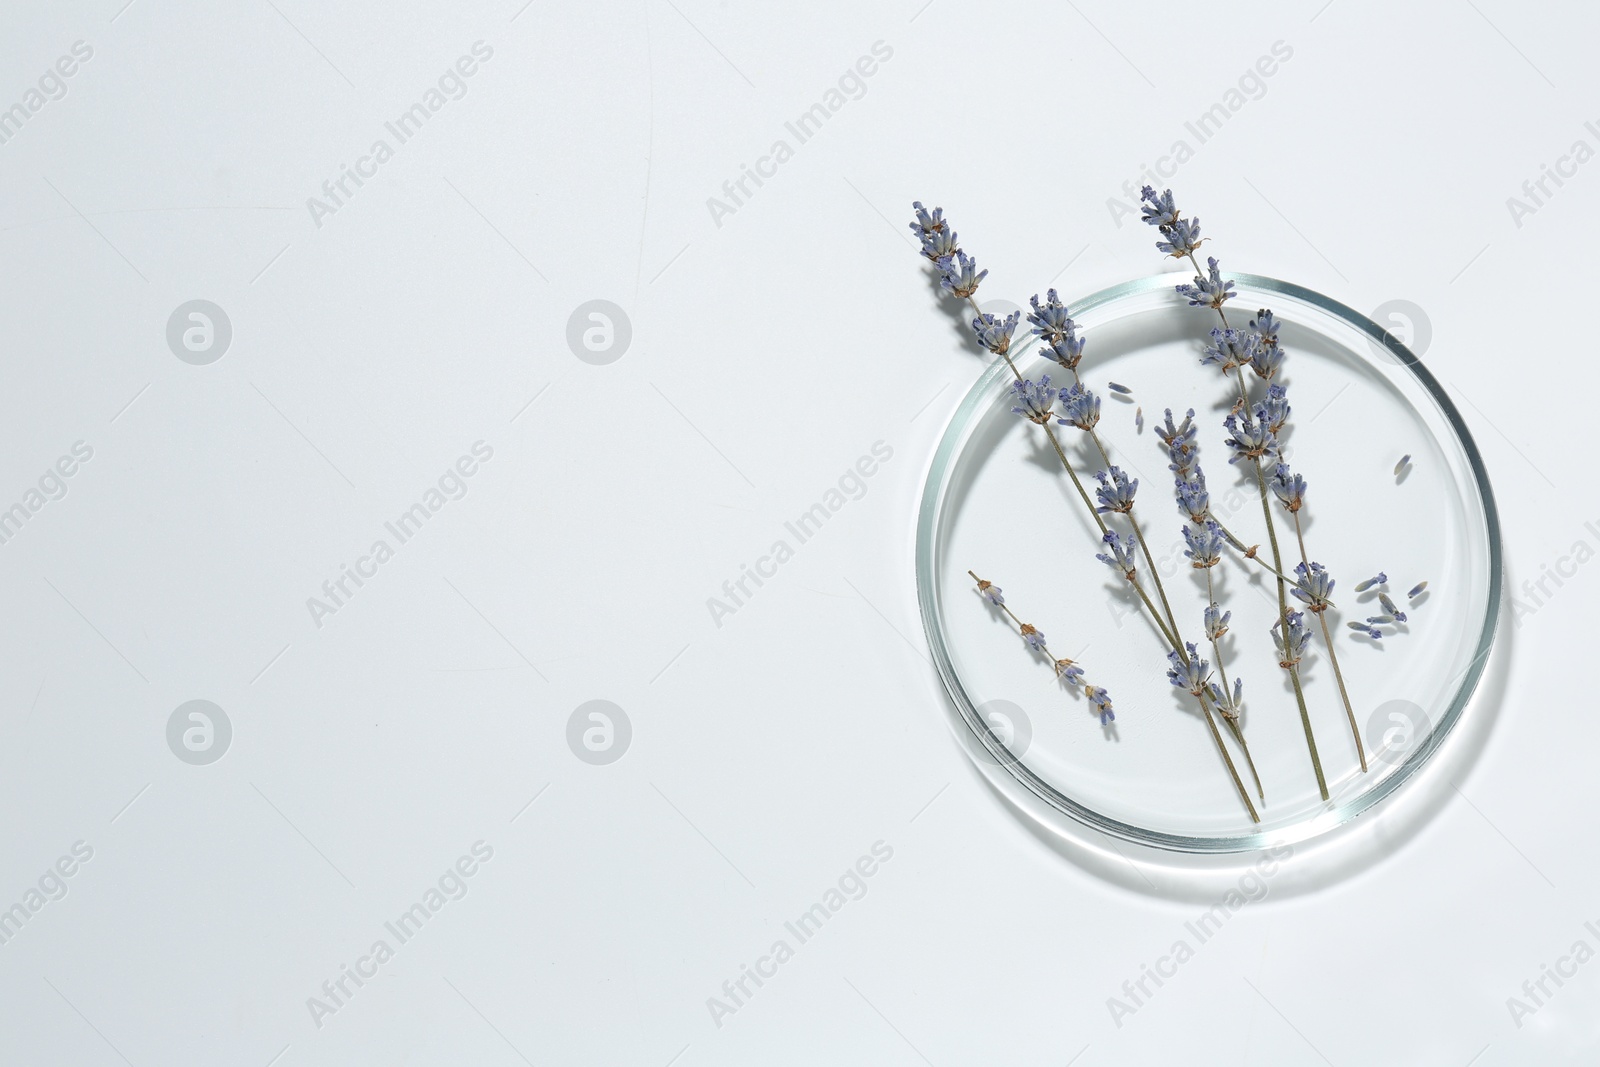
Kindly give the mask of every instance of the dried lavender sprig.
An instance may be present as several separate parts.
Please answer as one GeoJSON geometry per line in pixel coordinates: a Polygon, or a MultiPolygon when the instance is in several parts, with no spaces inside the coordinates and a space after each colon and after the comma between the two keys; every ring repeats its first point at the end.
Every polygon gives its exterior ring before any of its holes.
{"type": "MultiPolygon", "coordinates": [[[[1049,300],[1061,313],[1053,318],[1061,326],[1059,339],[1052,335],[1052,317],[1041,318],[1038,314],[1042,310],[1036,297],[1032,300],[1036,314],[1028,317],[1036,335],[1051,345],[1052,353],[1061,364],[1074,372],[1084,344],[1074,336],[1071,322],[1053,290],[1049,290],[1049,300]]],[[[911,226],[922,235],[925,255],[943,270],[940,260],[959,250],[953,231],[943,219],[941,208],[929,214],[916,201],[917,222],[911,226]],[[929,248],[929,234],[948,233],[948,251],[941,256],[929,248]]],[[[1109,530],[1097,511],[1051,426],[1047,422],[1040,424],[1090,515],[1103,534],[1109,536],[1109,530]]],[[[966,298],[978,316],[973,325],[981,343],[1003,357],[1017,382],[1024,381],[1010,353],[1009,329],[1004,343],[993,345],[983,329],[1000,324],[993,317],[984,315],[971,295],[966,298]]],[[[1208,696],[1200,696],[1200,703],[1214,739],[1252,821],[1260,821],[1211,717],[1208,696]]],[[[1157,628],[1175,649],[1181,648],[1174,634],[1169,633],[1159,614],[1133,573],[1128,578],[1157,628]]]]}
{"type": "MultiPolygon", "coordinates": [[[[1257,788],[1259,798],[1264,801],[1264,790],[1243,732],[1239,714],[1242,697],[1242,679],[1236,679],[1231,692],[1219,641],[1227,632],[1231,612],[1222,612],[1216,602],[1211,571],[1220,556],[1214,552],[1209,553],[1202,552],[1198,556],[1191,553],[1192,565],[1205,573],[1208,604],[1204,614],[1204,626],[1210,642],[1221,680],[1220,688],[1213,685],[1211,693],[1213,704],[1230,729],[1242,750],[1257,788]],[[1204,563],[1200,559],[1208,555],[1212,562],[1204,563]]],[[[1220,539],[1220,527],[1213,521],[1207,531],[1220,539]]],[[[1188,538],[1188,527],[1184,527],[1184,535],[1188,538]]]]}
{"type": "Polygon", "coordinates": [[[1000,608],[1018,627],[1019,634],[1029,649],[1046,655],[1050,660],[1057,676],[1065,679],[1071,684],[1082,686],[1089,701],[1099,715],[1102,727],[1115,719],[1110,694],[1102,687],[1092,685],[1084,681],[1085,671],[1070,658],[1056,658],[1047,649],[1044,634],[1032,625],[1021,621],[1005,603],[998,586],[978,576],[969,569],[968,574],[977,582],[978,592],[991,604],[1000,608]]]}
{"type": "MultiPolygon", "coordinates": [[[[1288,465],[1280,462],[1276,467],[1274,475],[1275,485],[1293,486],[1296,491],[1279,493],[1292,517],[1302,560],[1296,568],[1297,581],[1293,593],[1317,618],[1342,701],[1363,772],[1368,770],[1364,744],[1351,704],[1325,614],[1331,603],[1329,598],[1335,582],[1322,565],[1310,561],[1305,542],[1300,514],[1307,485],[1300,475],[1291,473],[1288,465]]],[[[1283,409],[1287,418],[1287,404],[1283,409]]]]}
{"type": "MultiPolygon", "coordinates": [[[[1209,273],[1203,278],[1192,247],[1168,252],[1175,257],[1181,254],[1188,259],[1196,272],[1194,284],[1177,286],[1178,294],[1187,298],[1191,306],[1208,306],[1217,312],[1224,331],[1231,329],[1223,304],[1233,295],[1232,283],[1223,281],[1215,258],[1208,258],[1209,273]]],[[[1267,496],[1267,488],[1262,461],[1263,452],[1256,452],[1251,458],[1261,498],[1261,504],[1272,550],[1279,604],[1279,625],[1287,629],[1289,616],[1287,589],[1289,582],[1283,574],[1283,561],[1267,496]]],[[[1146,204],[1144,220],[1158,227],[1169,240],[1180,217],[1169,189],[1158,195],[1152,187],[1146,186],[1140,191],[1146,204]]],[[[1327,800],[1329,796],[1296,662],[1288,665],[1310,757],[1322,799],[1327,800]]],[[[1235,412],[1248,409],[1249,397],[1241,365],[1232,368],[1239,389],[1235,412]]],[[[1252,438],[1244,451],[1248,454],[1253,451],[1255,443],[1252,438]]],[[[1276,329],[1273,327],[1271,345],[1276,348],[1276,329]]],[[[1275,362],[1269,370],[1275,374],[1277,366],[1275,362]]]]}

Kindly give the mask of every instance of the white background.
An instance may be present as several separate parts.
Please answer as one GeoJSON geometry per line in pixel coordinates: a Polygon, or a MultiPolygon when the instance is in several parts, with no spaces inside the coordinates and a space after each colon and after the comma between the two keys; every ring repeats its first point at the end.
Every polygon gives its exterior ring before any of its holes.
{"type": "MultiPolygon", "coordinates": [[[[1588,565],[1537,605],[1521,589],[1593,532],[1593,350],[1575,314],[1592,302],[1593,162],[1518,221],[1506,201],[1581,138],[1597,150],[1592,10],[1576,4],[1307,2],[1212,5],[627,2],[324,6],[291,0],[12,3],[0,38],[0,108],[18,102],[77,40],[94,54],[0,149],[0,507],[16,503],[80,439],[94,455],[0,550],[0,908],[18,901],[79,840],[94,854],[0,951],[0,1061],[9,1064],[1081,1064],[1592,1064],[1600,964],[1587,964],[1518,1028],[1506,1002],[1600,923],[1596,878],[1588,565]],[[982,363],[937,305],[905,227],[912,198],[943,205],[990,274],[984,296],[1018,301],[1054,282],[1068,299],[1159,268],[1147,228],[1113,218],[1106,203],[1182,137],[1196,150],[1171,181],[1230,267],[1292,279],[1365,310],[1407,299],[1432,323],[1424,358],[1447,383],[1484,451],[1505,518],[1509,589],[1535,611],[1506,623],[1497,690],[1417,828],[1388,837],[1373,819],[1361,862],[1280,878],[1119,1027],[1106,1005],[1218,897],[1193,872],[1051,847],[989,790],[952,735],[915,615],[911,522],[932,443],[982,363]],[[706,605],[878,440],[894,450],[867,488],[719,627],[706,605]],[[335,614],[314,623],[306,604],[479,440],[494,457],[335,614]],[[879,840],[894,850],[867,886],[719,1027],[706,1005],[879,840]],[[494,857],[320,1027],[308,1004],[478,840],[494,857]],[[306,206],[479,40],[493,57],[333,215],[306,206]],[[573,309],[601,297],[627,310],[633,342],[614,364],[582,363],[565,341],[573,309]],[[222,706],[234,733],[222,760],[193,767],[167,747],[168,716],[194,698],[222,706]],[[221,305],[234,334],[219,362],[191,366],[167,347],[167,318],[192,298],[221,305]],[[634,733],[621,760],[594,767],[567,746],[568,716],[592,698],[622,706],[634,733]],[[880,40],[893,54],[805,145],[784,130],[880,40]],[[1280,40],[1293,54],[1205,145],[1184,130],[1280,40]],[[796,151],[763,186],[718,220],[706,203],[783,137],[796,151]]],[[[1025,532],[1017,564],[1048,566],[1025,532]]],[[[1373,515],[1373,537],[1406,537],[1373,515]]]]}

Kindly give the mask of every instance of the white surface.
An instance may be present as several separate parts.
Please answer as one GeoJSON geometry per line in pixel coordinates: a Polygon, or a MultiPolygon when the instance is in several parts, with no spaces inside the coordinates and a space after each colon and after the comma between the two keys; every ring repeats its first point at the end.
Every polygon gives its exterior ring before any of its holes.
{"type": "Polygon", "coordinates": [[[1135,1014],[1114,1024],[1106,1000],[1162,957],[1218,894],[1169,871],[1085,862],[1048,847],[995,799],[952,738],[915,624],[911,516],[932,441],[980,364],[935,305],[904,226],[911,198],[944,205],[991,274],[984,296],[1019,301],[1052,281],[1070,297],[1155,268],[1150,234],[1105,206],[1280,39],[1294,54],[1175,176],[1227,266],[1297,280],[1365,310],[1397,298],[1425,307],[1433,335],[1425,357],[1460,399],[1496,478],[1513,590],[1600,537],[1591,488],[1593,357],[1571,310],[1591,303],[1590,163],[1517,226],[1505,200],[1592,130],[1594,13],[1574,5],[1308,3],[1144,10],[1122,5],[715,5],[707,3],[387,5],[108,3],[6,6],[0,104],[10,105],[80,39],[94,55],[0,150],[0,321],[4,322],[0,495],[8,507],[80,439],[95,455],[1,550],[0,900],[9,906],[79,840],[94,854],[0,951],[0,1063],[1012,1064],[1592,1063],[1600,964],[1588,963],[1518,1028],[1505,1002],[1582,939],[1600,949],[1592,827],[1597,728],[1583,671],[1595,572],[1586,562],[1508,636],[1503,706],[1420,830],[1390,838],[1374,823],[1367,861],[1336,877],[1278,873],[1135,1014]],[[494,457],[320,629],[305,604],[481,439],[494,457]],[[705,605],[880,440],[894,450],[865,488],[718,628],[705,605]],[[493,57],[320,228],[304,205],[481,39],[493,57]],[[306,1004],[480,840],[494,851],[450,901],[320,1028],[306,1004]],[[706,1006],[880,840],[894,851],[850,901],[720,1028],[706,1006]],[[719,227],[705,205],[882,40],[893,57],[719,227]],[[595,297],[626,308],[634,341],[609,367],[579,362],[564,340],[569,315],[595,297]],[[234,339],[220,362],[193,367],[167,349],[167,317],[196,297],[226,309],[234,339]],[[164,738],[174,708],[214,700],[232,720],[232,748],[209,767],[181,763],[164,738]],[[580,762],[564,739],[573,709],[599,697],[627,710],[633,743],[607,767],[580,762]]]}

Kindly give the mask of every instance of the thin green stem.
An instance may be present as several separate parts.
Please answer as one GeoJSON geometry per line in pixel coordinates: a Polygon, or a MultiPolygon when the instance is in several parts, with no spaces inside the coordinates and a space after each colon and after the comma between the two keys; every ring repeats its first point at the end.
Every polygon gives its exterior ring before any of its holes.
{"type": "MultiPolygon", "coordinates": [[[[1323,610],[1315,611],[1334,672],[1341,699],[1345,710],[1363,772],[1369,771],[1363,743],[1339,664],[1334,643],[1323,610]]],[[[1293,517],[1302,560],[1309,568],[1309,559],[1304,539],[1302,526],[1298,511],[1293,511],[1293,517]]]]}
{"type": "MultiPolygon", "coordinates": [[[[1264,790],[1242,731],[1242,727],[1237,717],[1237,707],[1234,715],[1223,713],[1219,707],[1218,712],[1228,724],[1242,750],[1256,785],[1259,798],[1264,801],[1264,790]]],[[[1218,640],[1208,634],[1219,673],[1224,694],[1230,693],[1230,685],[1218,640]]],[[[1215,604],[1211,568],[1205,567],[1207,585],[1208,605],[1215,604]]]]}

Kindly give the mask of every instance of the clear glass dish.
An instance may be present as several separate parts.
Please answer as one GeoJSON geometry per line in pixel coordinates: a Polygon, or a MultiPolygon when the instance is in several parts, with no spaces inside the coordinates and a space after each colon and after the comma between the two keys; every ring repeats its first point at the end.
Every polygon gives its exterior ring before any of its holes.
{"type": "MultiPolygon", "coordinates": [[[[1252,823],[1194,703],[1165,679],[1165,647],[1119,575],[1095,559],[1098,534],[1039,428],[1011,414],[1011,370],[998,358],[958,407],[933,457],[917,520],[916,573],[922,621],[938,671],[981,766],[997,786],[1066,830],[1080,826],[1163,850],[1226,854],[1310,839],[1355,819],[1411,779],[1456,724],[1483,672],[1500,611],[1501,549],[1493,495],[1477,448],[1441,385],[1403,344],[1370,319],[1316,292],[1268,277],[1233,273],[1238,295],[1227,307],[1236,324],[1265,307],[1280,317],[1292,416],[1286,457],[1311,485],[1302,517],[1311,559],[1325,563],[1338,581],[1328,618],[1370,768],[1364,772],[1317,627],[1303,671],[1306,699],[1331,799],[1319,796],[1296,703],[1268,632],[1277,615],[1275,581],[1227,559],[1213,573],[1233,627],[1223,646],[1228,674],[1245,680],[1243,727],[1266,794],[1252,823]],[[1023,647],[1015,626],[979,597],[968,569],[1004,588],[1008,607],[1046,634],[1051,655],[1076,659],[1115,699],[1116,721],[1103,728],[1082,697],[1023,647]],[[1380,612],[1375,589],[1357,595],[1354,585],[1381,571],[1408,621],[1374,642],[1344,625],[1380,612]],[[1425,579],[1427,591],[1409,602],[1407,591],[1425,579]],[[1402,476],[1393,471],[1405,453],[1412,457],[1402,476]]],[[[1115,462],[1140,479],[1137,508],[1183,634],[1211,658],[1201,627],[1204,576],[1187,565],[1165,452],[1154,430],[1165,408],[1194,411],[1214,508],[1246,544],[1259,542],[1270,560],[1264,521],[1248,466],[1228,464],[1222,422],[1234,398],[1220,374],[1196,359],[1216,316],[1185,305],[1172,291],[1179,275],[1168,274],[1123,283],[1068,305],[1088,342],[1079,374],[1104,399],[1100,429],[1115,462]],[[1106,389],[1111,379],[1133,390],[1126,399],[1106,389]]],[[[1085,482],[1103,465],[1078,430],[1056,427],[1085,482]]],[[[1012,352],[1024,376],[1067,375],[1030,345],[1012,352]]],[[[1283,511],[1272,501],[1287,572],[1300,558],[1283,511]]]]}

